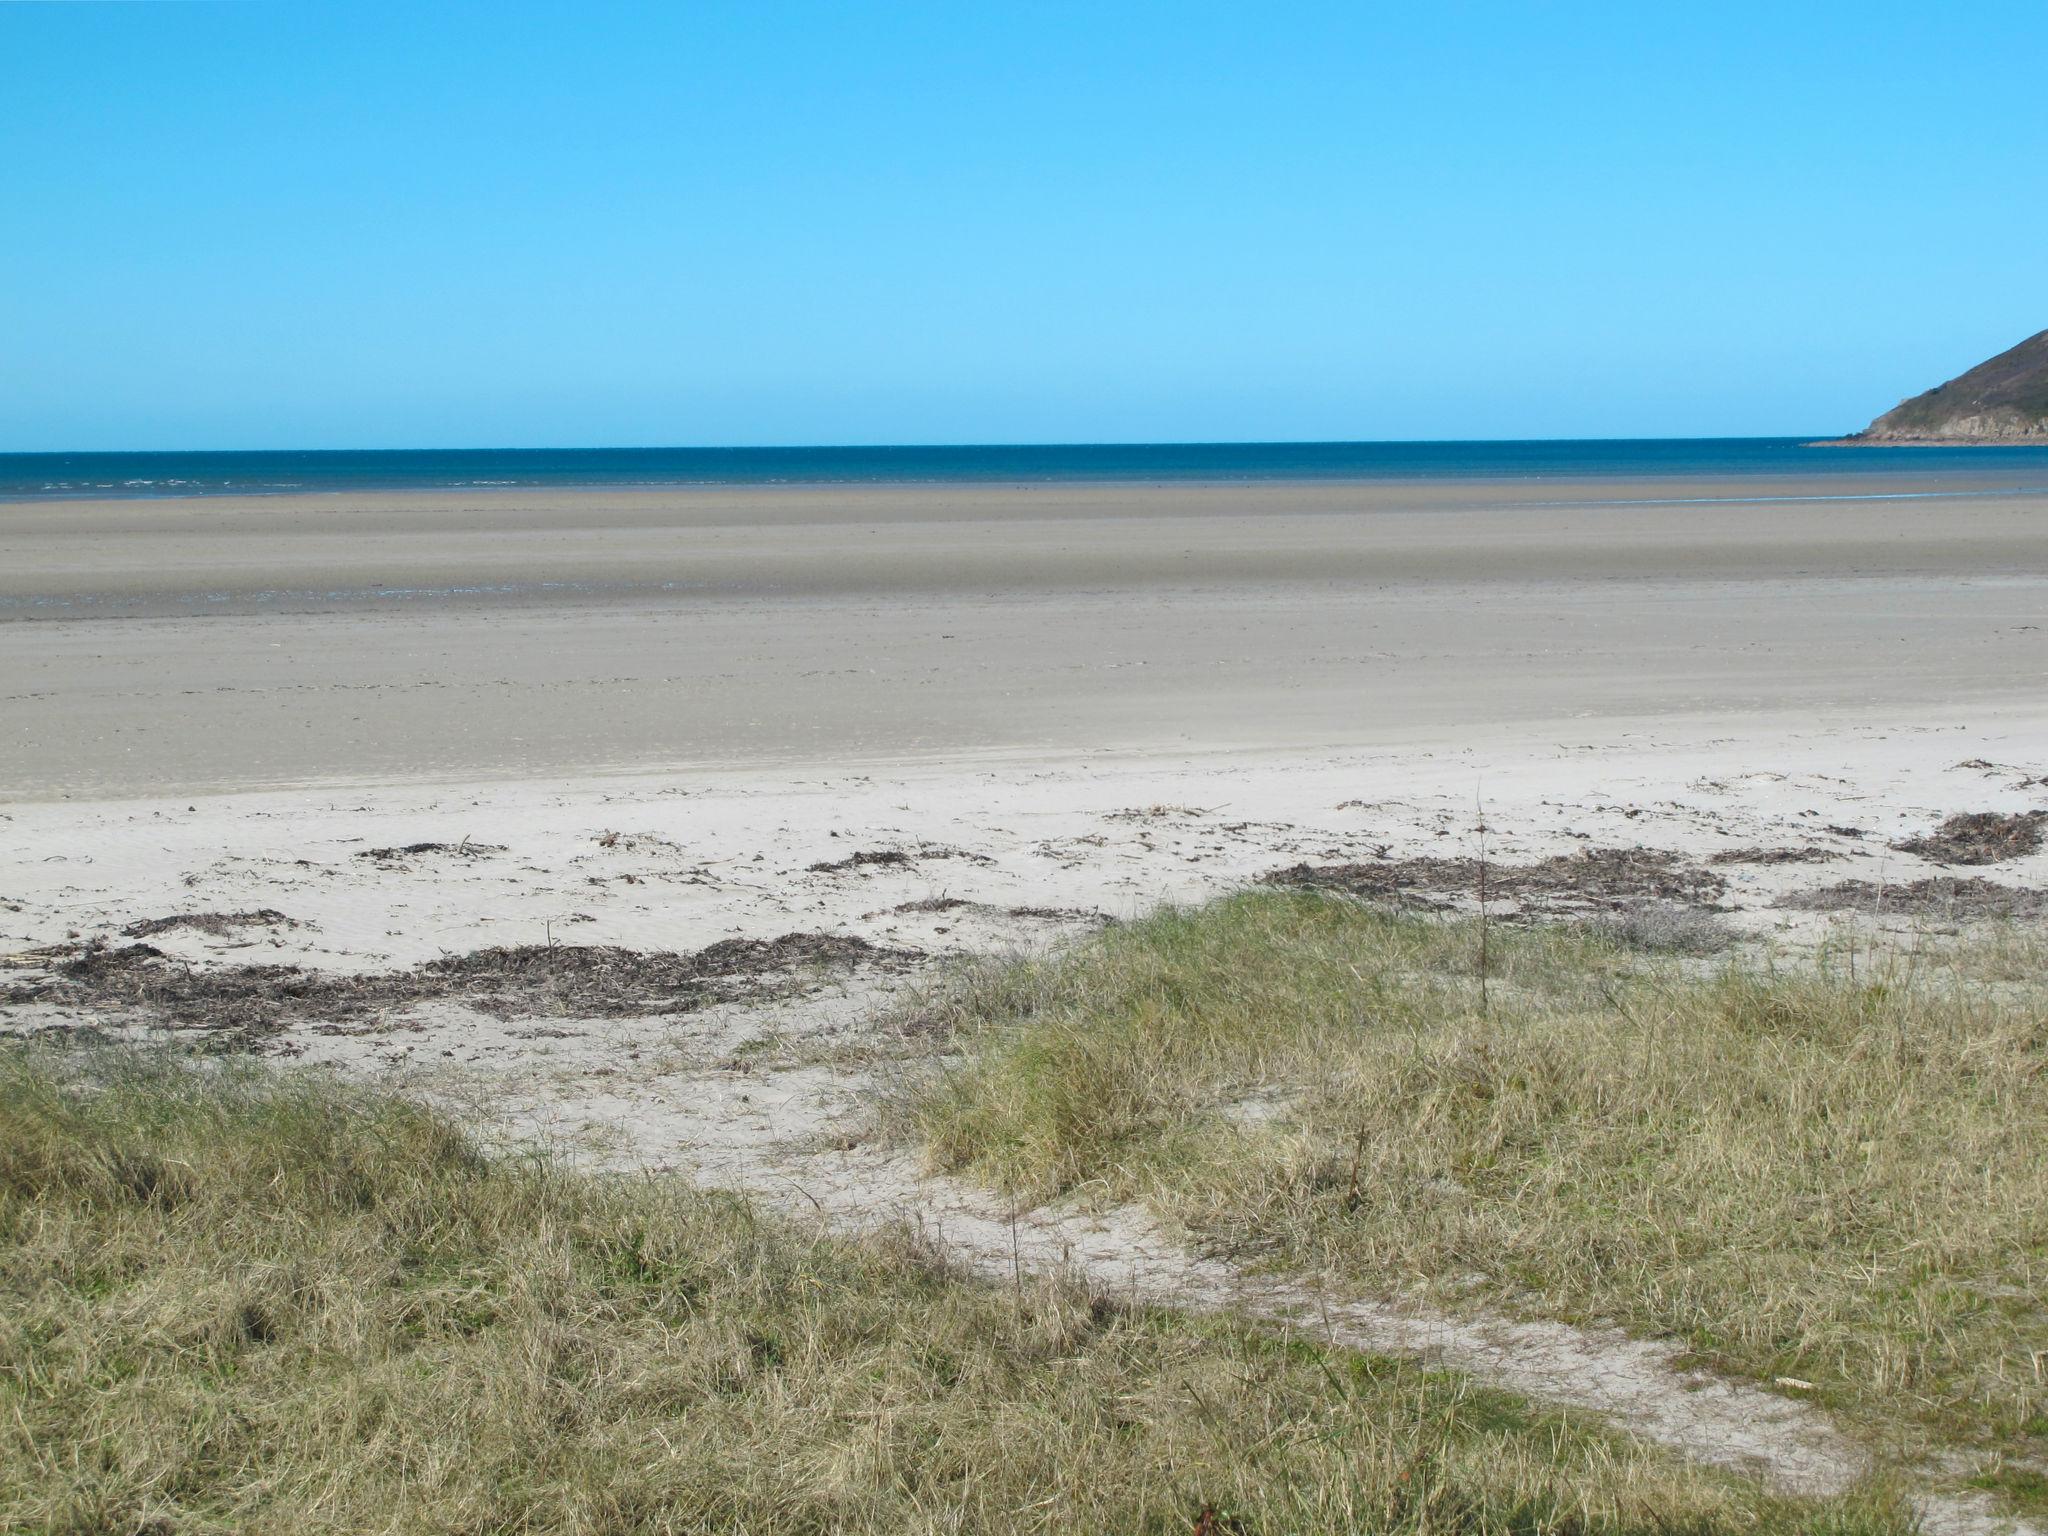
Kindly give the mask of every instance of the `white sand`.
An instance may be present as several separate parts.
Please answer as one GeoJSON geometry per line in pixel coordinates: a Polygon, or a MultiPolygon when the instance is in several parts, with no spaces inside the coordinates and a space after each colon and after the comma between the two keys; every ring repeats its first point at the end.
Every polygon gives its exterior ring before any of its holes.
{"type": "MultiPolygon", "coordinates": [[[[170,933],[152,941],[177,952],[371,970],[492,944],[568,942],[690,949],[724,937],[820,928],[948,951],[1045,930],[995,913],[895,914],[892,906],[941,894],[989,906],[1071,908],[1128,918],[1162,901],[1194,901],[1285,863],[1472,853],[1483,806],[1492,857],[1507,863],[1585,847],[1650,846],[1700,856],[1742,847],[1815,844],[1840,856],[1824,865],[1727,866],[1731,903],[1755,909],[1744,921],[1763,932],[1806,921],[1767,906],[1785,891],[1844,878],[1905,881],[1941,871],[1888,845],[1958,810],[2028,810],[2048,799],[2030,780],[2048,771],[2048,711],[2008,707],[1945,723],[1776,725],[1706,719],[1652,727],[1580,723],[1568,733],[1492,733],[1461,747],[967,762],[612,776],[577,781],[365,786],[90,802],[19,802],[1,813],[9,848],[0,931],[11,948],[110,935],[127,922],[174,913],[276,907],[306,926],[227,939],[170,933]],[[506,849],[474,860],[431,855],[385,864],[354,856],[367,848],[465,839],[506,849]],[[943,851],[901,867],[814,874],[807,867],[861,851],[929,847],[943,851]]],[[[1981,871],[2011,884],[2048,880],[2048,854],[1981,871]]]]}

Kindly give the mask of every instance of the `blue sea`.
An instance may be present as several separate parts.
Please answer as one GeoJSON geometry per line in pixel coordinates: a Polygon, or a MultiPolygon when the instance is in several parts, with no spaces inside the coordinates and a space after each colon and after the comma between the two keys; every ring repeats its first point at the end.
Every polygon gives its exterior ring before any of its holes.
{"type": "Polygon", "coordinates": [[[1995,470],[2029,485],[2048,486],[2048,447],[1818,449],[1806,438],[1722,438],[1714,439],[703,448],[485,449],[0,453],[0,500],[496,488],[604,488],[810,484],[1244,481],[1828,475],[1850,479],[1878,474],[1980,475],[1995,470]]]}

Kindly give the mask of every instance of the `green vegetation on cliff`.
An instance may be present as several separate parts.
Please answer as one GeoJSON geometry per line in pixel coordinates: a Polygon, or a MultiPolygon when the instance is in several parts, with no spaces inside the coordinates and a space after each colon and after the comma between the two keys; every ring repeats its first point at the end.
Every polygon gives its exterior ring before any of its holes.
{"type": "Polygon", "coordinates": [[[2048,329],[1951,380],[1900,404],[1846,441],[1868,443],[1914,441],[2005,442],[2048,442],[2048,329]]]}

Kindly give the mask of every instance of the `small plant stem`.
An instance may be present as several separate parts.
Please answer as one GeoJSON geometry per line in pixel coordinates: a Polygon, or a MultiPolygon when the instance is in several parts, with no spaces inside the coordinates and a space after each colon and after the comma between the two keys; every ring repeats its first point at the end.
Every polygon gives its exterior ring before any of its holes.
{"type": "Polygon", "coordinates": [[[1478,962],[1481,1010],[1483,1016],[1490,1015],[1489,978],[1489,923],[1487,893],[1487,868],[1486,827],[1482,800],[1476,796],[1477,811],[1478,859],[1477,889],[1479,910],[1478,962]]]}

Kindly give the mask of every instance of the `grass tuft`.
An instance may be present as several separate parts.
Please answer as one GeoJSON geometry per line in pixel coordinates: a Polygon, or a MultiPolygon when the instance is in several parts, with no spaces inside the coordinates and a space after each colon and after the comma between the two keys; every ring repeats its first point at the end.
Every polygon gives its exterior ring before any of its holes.
{"type": "Polygon", "coordinates": [[[909,1236],[859,1243],[823,1240],[665,1178],[606,1178],[482,1154],[449,1122],[410,1104],[320,1078],[212,1062],[201,1070],[112,1050],[58,1056],[10,1046],[0,1057],[0,1529],[25,1531],[846,1532],[1189,1531],[1206,1508],[1219,1528],[1253,1531],[1906,1533],[1908,1521],[1877,1496],[1812,1504],[1780,1501],[1452,1376],[1325,1350],[1230,1323],[1118,1308],[1065,1283],[995,1289],[961,1280],[909,1236]]]}
{"type": "Polygon", "coordinates": [[[953,1035],[959,1058],[914,1086],[900,1112],[935,1164],[1027,1199],[1142,1200],[1223,1250],[1346,1279],[1362,1292],[1484,1302],[1574,1320],[1600,1318],[1684,1342],[1707,1365],[1769,1383],[1782,1375],[1817,1383],[1819,1399],[1887,1438],[1991,1447],[2038,1465],[2048,1440],[2048,996],[2038,944],[2008,938],[1980,953],[1780,968],[1755,956],[1708,962],[1646,953],[1640,936],[1567,928],[1493,929],[1489,1006],[1481,1007],[1473,923],[1392,913],[1325,895],[1254,892],[1121,927],[1056,955],[980,971],[921,1004],[924,1025],[953,1035]]]}

